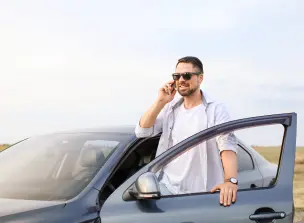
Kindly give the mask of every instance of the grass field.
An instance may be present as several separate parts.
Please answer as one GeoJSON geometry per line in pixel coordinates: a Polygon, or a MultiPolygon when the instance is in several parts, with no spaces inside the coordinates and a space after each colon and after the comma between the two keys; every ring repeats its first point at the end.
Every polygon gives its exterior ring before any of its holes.
{"type": "MultiPolygon", "coordinates": [[[[304,214],[304,147],[299,147],[297,148],[295,165],[294,186],[294,197],[296,209],[298,213],[303,212],[304,214]]],[[[276,147],[255,147],[256,150],[268,160],[271,162],[278,164],[279,157],[280,153],[280,148],[276,147]]],[[[8,146],[6,145],[0,145],[0,151],[6,148],[8,146]]]]}

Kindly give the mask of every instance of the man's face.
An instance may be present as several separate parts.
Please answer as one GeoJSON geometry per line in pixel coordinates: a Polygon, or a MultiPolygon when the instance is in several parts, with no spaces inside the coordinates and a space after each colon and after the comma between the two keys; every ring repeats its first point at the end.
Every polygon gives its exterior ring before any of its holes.
{"type": "MultiPolygon", "coordinates": [[[[177,90],[181,96],[189,96],[191,95],[200,88],[200,85],[203,79],[202,75],[192,75],[191,79],[190,80],[186,80],[181,76],[179,80],[176,81],[177,90]]],[[[198,72],[200,71],[196,68],[190,63],[179,63],[176,68],[176,70],[175,72],[179,74],[183,74],[187,72],[194,73],[198,72]]]]}

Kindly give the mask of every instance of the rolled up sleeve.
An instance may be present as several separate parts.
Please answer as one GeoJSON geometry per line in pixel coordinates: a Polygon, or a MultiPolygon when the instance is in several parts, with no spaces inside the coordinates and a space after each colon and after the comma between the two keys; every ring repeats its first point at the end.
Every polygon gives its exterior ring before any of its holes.
{"type": "Polygon", "coordinates": [[[166,109],[163,109],[159,114],[157,117],[153,126],[149,128],[144,128],[140,126],[140,121],[137,122],[135,130],[135,134],[137,138],[141,138],[152,137],[162,132],[162,128],[164,115],[164,110],[166,109]]]}
{"type": "MultiPolygon", "coordinates": [[[[217,136],[216,135],[216,140],[220,154],[223,151],[232,151],[236,153],[237,153],[237,140],[235,135],[233,131],[225,134],[221,134],[217,136]]],[[[225,105],[223,104],[219,104],[216,109],[215,112],[215,125],[216,125],[231,121],[231,118],[229,113],[225,105]]]]}

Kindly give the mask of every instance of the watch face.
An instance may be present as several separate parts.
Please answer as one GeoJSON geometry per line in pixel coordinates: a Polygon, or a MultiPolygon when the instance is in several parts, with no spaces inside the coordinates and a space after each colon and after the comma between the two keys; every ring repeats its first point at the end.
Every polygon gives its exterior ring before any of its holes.
{"type": "Polygon", "coordinates": [[[237,183],[237,179],[233,178],[230,179],[232,183],[236,184],[237,183]]]}

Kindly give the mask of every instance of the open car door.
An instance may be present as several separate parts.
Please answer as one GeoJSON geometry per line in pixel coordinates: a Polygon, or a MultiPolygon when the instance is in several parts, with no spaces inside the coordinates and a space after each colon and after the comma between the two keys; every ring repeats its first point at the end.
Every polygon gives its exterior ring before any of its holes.
{"type": "MultiPolygon", "coordinates": [[[[164,223],[170,222],[175,223],[185,222],[198,223],[217,223],[221,222],[225,223],[276,222],[293,222],[294,209],[293,196],[293,183],[296,143],[297,117],[295,113],[271,115],[242,119],[229,122],[218,125],[198,133],[183,141],[157,157],[125,182],[110,196],[101,209],[100,216],[102,223],[112,223],[116,222],[125,223],[129,222],[164,223]],[[161,168],[196,145],[223,134],[233,134],[240,130],[263,127],[272,126],[280,126],[283,132],[279,150],[277,170],[273,176],[273,180],[266,185],[259,187],[240,189],[237,194],[237,199],[235,203],[228,207],[221,206],[219,202],[219,192],[212,193],[208,192],[162,196],[160,192],[158,181],[156,175],[161,168]]],[[[267,133],[261,133],[261,137],[265,139],[273,134],[271,131],[267,133]]],[[[268,170],[275,165],[269,164],[268,170]]],[[[268,177],[266,172],[264,182],[268,177]]],[[[251,135],[252,138],[258,135],[251,135]]]]}

